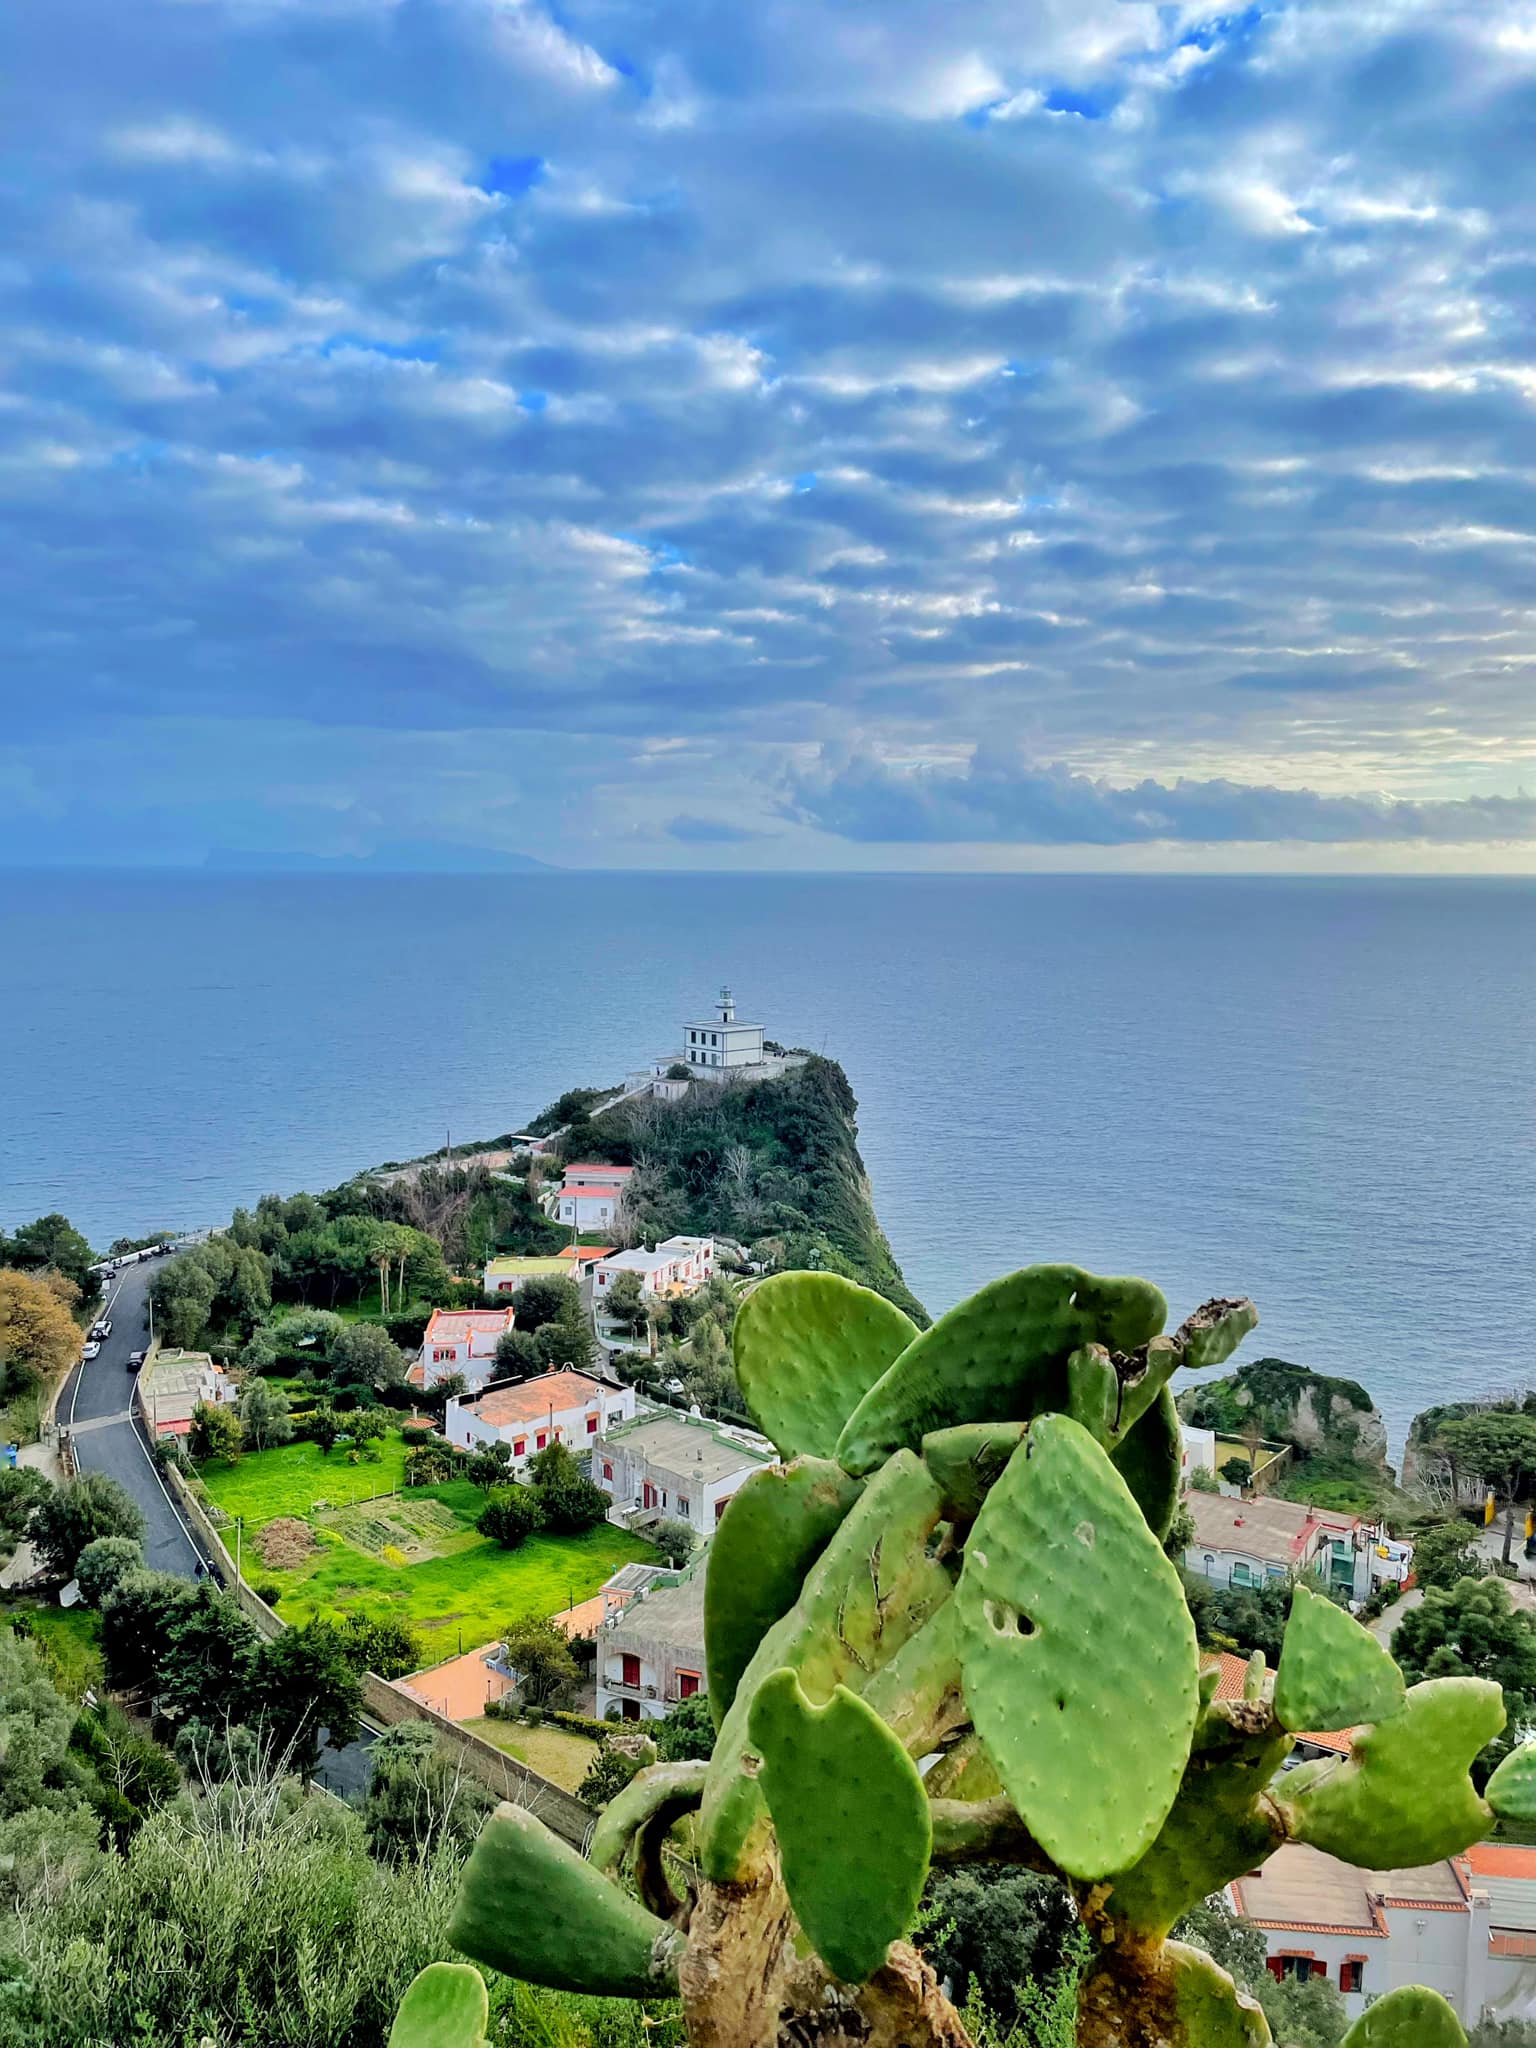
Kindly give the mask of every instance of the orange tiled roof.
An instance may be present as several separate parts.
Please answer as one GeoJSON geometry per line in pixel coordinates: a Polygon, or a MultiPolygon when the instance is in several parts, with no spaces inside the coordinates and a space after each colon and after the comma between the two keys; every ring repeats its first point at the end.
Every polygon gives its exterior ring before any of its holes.
{"type": "Polygon", "coordinates": [[[598,1381],[574,1370],[562,1370],[499,1389],[493,1389],[463,1407],[484,1423],[498,1427],[518,1424],[535,1425],[549,1416],[583,1409],[602,1396],[603,1389],[598,1381]]]}
{"type": "Polygon", "coordinates": [[[510,1306],[504,1309],[486,1310],[472,1310],[434,1309],[424,1334],[423,1343],[463,1341],[476,1334],[499,1334],[514,1327],[514,1309],[510,1306]]]}
{"type": "Polygon", "coordinates": [[[558,1259],[584,1263],[599,1261],[613,1256],[614,1247],[578,1246],[565,1246],[557,1254],[558,1259]]]}
{"type": "Polygon", "coordinates": [[[1536,1847],[1502,1843],[1484,1842],[1473,1846],[1464,1852],[1463,1858],[1475,1877],[1498,1877],[1536,1880],[1536,1847]]]}

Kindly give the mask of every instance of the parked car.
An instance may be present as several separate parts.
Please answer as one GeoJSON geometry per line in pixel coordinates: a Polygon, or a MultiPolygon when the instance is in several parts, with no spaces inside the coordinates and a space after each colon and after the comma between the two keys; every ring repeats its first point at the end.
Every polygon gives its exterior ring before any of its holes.
{"type": "Polygon", "coordinates": [[[82,1354],[83,1360],[88,1361],[92,1360],[99,1355],[101,1347],[99,1342],[93,1339],[85,1343],[82,1354]]]}
{"type": "Polygon", "coordinates": [[[103,1340],[111,1336],[112,1326],[110,1318],[102,1318],[93,1326],[91,1334],[96,1339],[103,1340]]]}
{"type": "Polygon", "coordinates": [[[136,1373],[144,1364],[147,1354],[145,1350],[141,1349],[132,1352],[128,1357],[126,1369],[131,1373],[136,1373]]]}

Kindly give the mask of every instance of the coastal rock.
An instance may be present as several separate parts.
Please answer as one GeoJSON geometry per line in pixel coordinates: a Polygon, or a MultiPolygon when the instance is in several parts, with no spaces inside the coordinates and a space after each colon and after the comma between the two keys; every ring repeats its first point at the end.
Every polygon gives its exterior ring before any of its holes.
{"type": "Polygon", "coordinates": [[[1385,1424],[1366,1389],[1353,1380],[1321,1374],[1277,1358],[1263,1358],[1185,1392],[1179,1402],[1181,1414],[1190,1424],[1233,1436],[1255,1427],[1265,1439],[1292,1444],[1302,1455],[1338,1457],[1377,1467],[1385,1467],[1387,1443],[1385,1424]]]}

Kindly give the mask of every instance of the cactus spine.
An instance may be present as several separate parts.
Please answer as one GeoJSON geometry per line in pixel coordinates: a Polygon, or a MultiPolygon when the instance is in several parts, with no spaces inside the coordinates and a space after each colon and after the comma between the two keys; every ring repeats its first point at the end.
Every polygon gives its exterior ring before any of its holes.
{"type": "MultiPolygon", "coordinates": [[[[1160,1548],[1177,1501],[1180,1441],[1170,1382],[1178,1369],[1222,1363],[1257,1321],[1251,1302],[1209,1301],[1169,1336],[1156,1287],[1053,1264],[998,1280],[920,1335],[888,1305],[832,1275],[782,1274],[753,1291],[737,1323],[741,1380],[759,1423],[789,1462],[742,1489],[715,1539],[706,1582],[707,1655],[718,1737],[710,1764],[643,1771],[605,1813],[584,1861],[522,1811],[498,1809],[468,1864],[451,1938],[474,1959],[545,1985],[638,1998],[679,1990],[694,2048],[775,2048],[783,2040],[968,2048],[966,2028],[906,1936],[930,1866],[1009,1859],[1065,1880],[1094,1946],[1077,2014],[1079,2048],[1264,2048],[1264,2016],[1208,1957],[1166,1938],[1185,1910],[1293,1839],[1376,1869],[1430,1861],[1467,1848],[1499,1814],[1536,1818],[1536,1753],[1516,1751],[1479,1797],[1467,1767],[1505,1719],[1497,1686],[1454,1677],[1407,1688],[1387,1653],[1339,1608],[1298,1589],[1276,1675],[1255,1659],[1241,1701],[1219,1702],[1202,1676],[1181,1583],[1160,1548]],[[1357,1726],[1352,1755],[1277,1775],[1298,1729],[1357,1726]],[[677,1898],[666,1832],[688,1815],[699,1864],[677,1898]]],[[[1460,2025],[1432,1992],[1382,1999],[1351,2032],[1349,2048],[1462,2048],[1460,2025]]],[[[396,2048],[451,2048],[463,1991],[433,1966],[402,2007],[396,2048]]],[[[463,2006],[463,2048],[485,2021],[463,2006]]]]}

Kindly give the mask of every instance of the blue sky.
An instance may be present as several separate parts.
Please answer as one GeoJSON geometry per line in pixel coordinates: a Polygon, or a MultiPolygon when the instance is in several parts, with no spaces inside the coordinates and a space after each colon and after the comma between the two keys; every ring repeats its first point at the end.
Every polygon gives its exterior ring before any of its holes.
{"type": "Polygon", "coordinates": [[[0,17],[0,478],[5,639],[0,863],[169,864],[310,854],[412,864],[520,852],[581,866],[1536,869],[1536,6],[1529,0],[1266,0],[1243,11],[1123,0],[561,0],[50,0],[0,17]]]}

